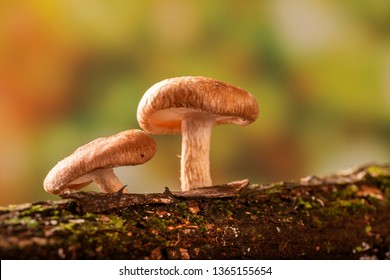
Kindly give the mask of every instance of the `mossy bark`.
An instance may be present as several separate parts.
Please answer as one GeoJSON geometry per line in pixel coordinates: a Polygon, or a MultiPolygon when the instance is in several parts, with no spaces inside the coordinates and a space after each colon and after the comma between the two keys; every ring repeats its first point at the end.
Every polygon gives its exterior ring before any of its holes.
{"type": "Polygon", "coordinates": [[[293,182],[283,182],[267,185],[249,185],[234,193],[217,191],[227,186],[221,186],[214,189],[213,195],[198,193],[193,195],[173,194],[167,191],[162,194],[134,195],[120,193],[103,195],[82,193],[57,201],[38,202],[30,204],[5,207],[0,207],[0,259],[363,259],[390,259],[390,166],[366,165],[350,171],[320,178],[313,176],[293,182]]]}

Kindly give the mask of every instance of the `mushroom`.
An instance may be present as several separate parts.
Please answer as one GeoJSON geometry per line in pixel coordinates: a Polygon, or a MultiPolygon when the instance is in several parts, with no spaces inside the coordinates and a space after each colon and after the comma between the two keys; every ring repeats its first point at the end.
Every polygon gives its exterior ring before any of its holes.
{"type": "Polygon", "coordinates": [[[212,128],[216,125],[230,123],[241,125],[246,125],[256,120],[259,109],[255,99],[251,94],[244,90],[227,83],[204,77],[187,76],[168,79],[158,82],[146,91],[138,106],[137,117],[139,124],[146,132],[154,134],[175,134],[182,132],[181,176],[181,189],[185,191],[213,185],[210,173],[210,163],[209,156],[212,128]]]}
{"type": "Polygon", "coordinates": [[[156,143],[151,137],[141,130],[127,130],[111,136],[99,138],[80,147],[72,154],[59,162],[54,167],[45,178],[43,183],[45,191],[54,194],[59,194],[68,193],[82,188],[94,181],[103,192],[111,193],[119,191],[123,186],[113,171],[114,167],[129,165],[136,165],[144,163],[151,159],[154,155],[156,151],[156,143]]]}

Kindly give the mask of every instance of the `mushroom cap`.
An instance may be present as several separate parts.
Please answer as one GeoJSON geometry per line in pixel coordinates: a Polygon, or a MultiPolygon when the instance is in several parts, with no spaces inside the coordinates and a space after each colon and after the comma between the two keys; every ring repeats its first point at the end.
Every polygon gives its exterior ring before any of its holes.
{"type": "Polygon", "coordinates": [[[92,182],[93,177],[88,175],[89,173],[99,169],[104,169],[130,165],[136,165],[144,163],[151,159],[155,154],[157,147],[155,140],[141,130],[127,130],[111,136],[99,138],[88,143],[80,147],[69,156],[57,163],[50,171],[44,180],[44,188],[47,192],[55,194],[61,193],[67,190],[77,190],[87,185],[92,182]]]}
{"type": "Polygon", "coordinates": [[[182,120],[187,114],[196,113],[202,113],[215,118],[215,125],[229,123],[244,125],[249,124],[257,119],[259,109],[255,98],[248,92],[240,88],[227,83],[209,78],[197,76],[186,76],[168,79],[158,82],[146,91],[139,104],[137,114],[137,118],[140,126],[149,133],[160,134],[171,134],[180,133],[182,120]]]}

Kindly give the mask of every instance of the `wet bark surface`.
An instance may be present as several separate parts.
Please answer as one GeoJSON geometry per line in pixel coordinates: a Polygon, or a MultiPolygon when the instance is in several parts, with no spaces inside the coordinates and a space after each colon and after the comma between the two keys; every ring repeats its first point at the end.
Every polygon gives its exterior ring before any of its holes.
{"type": "Polygon", "coordinates": [[[0,207],[0,259],[390,259],[390,165],[366,165],[325,177],[311,176],[300,180],[263,185],[251,184],[246,180],[185,193],[166,190],[158,194],[127,194],[120,191],[114,194],[90,193],[80,192],[67,195],[60,200],[0,207]]]}

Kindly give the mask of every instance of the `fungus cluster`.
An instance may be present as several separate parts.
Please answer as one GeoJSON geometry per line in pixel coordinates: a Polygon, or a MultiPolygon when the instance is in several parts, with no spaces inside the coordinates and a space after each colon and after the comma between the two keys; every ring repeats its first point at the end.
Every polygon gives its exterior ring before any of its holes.
{"type": "Polygon", "coordinates": [[[44,189],[48,192],[55,194],[60,194],[80,189],[92,182],[96,183],[103,192],[116,192],[123,187],[121,183],[114,173],[112,168],[120,166],[143,164],[151,159],[156,151],[156,142],[146,133],[155,134],[182,134],[181,176],[181,190],[187,191],[212,185],[209,156],[212,129],[216,125],[231,123],[241,125],[246,125],[256,120],[259,110],[255,98],[245,90],[210,78],[188,76],[168,79],[157,83],[146,91],[139,104],[137,112],[138,123],[143,130],[127,130],[112,136],[99,138],[79,148],[75,152],[58,163],[49,173],[44,181],[44,189]]]}

